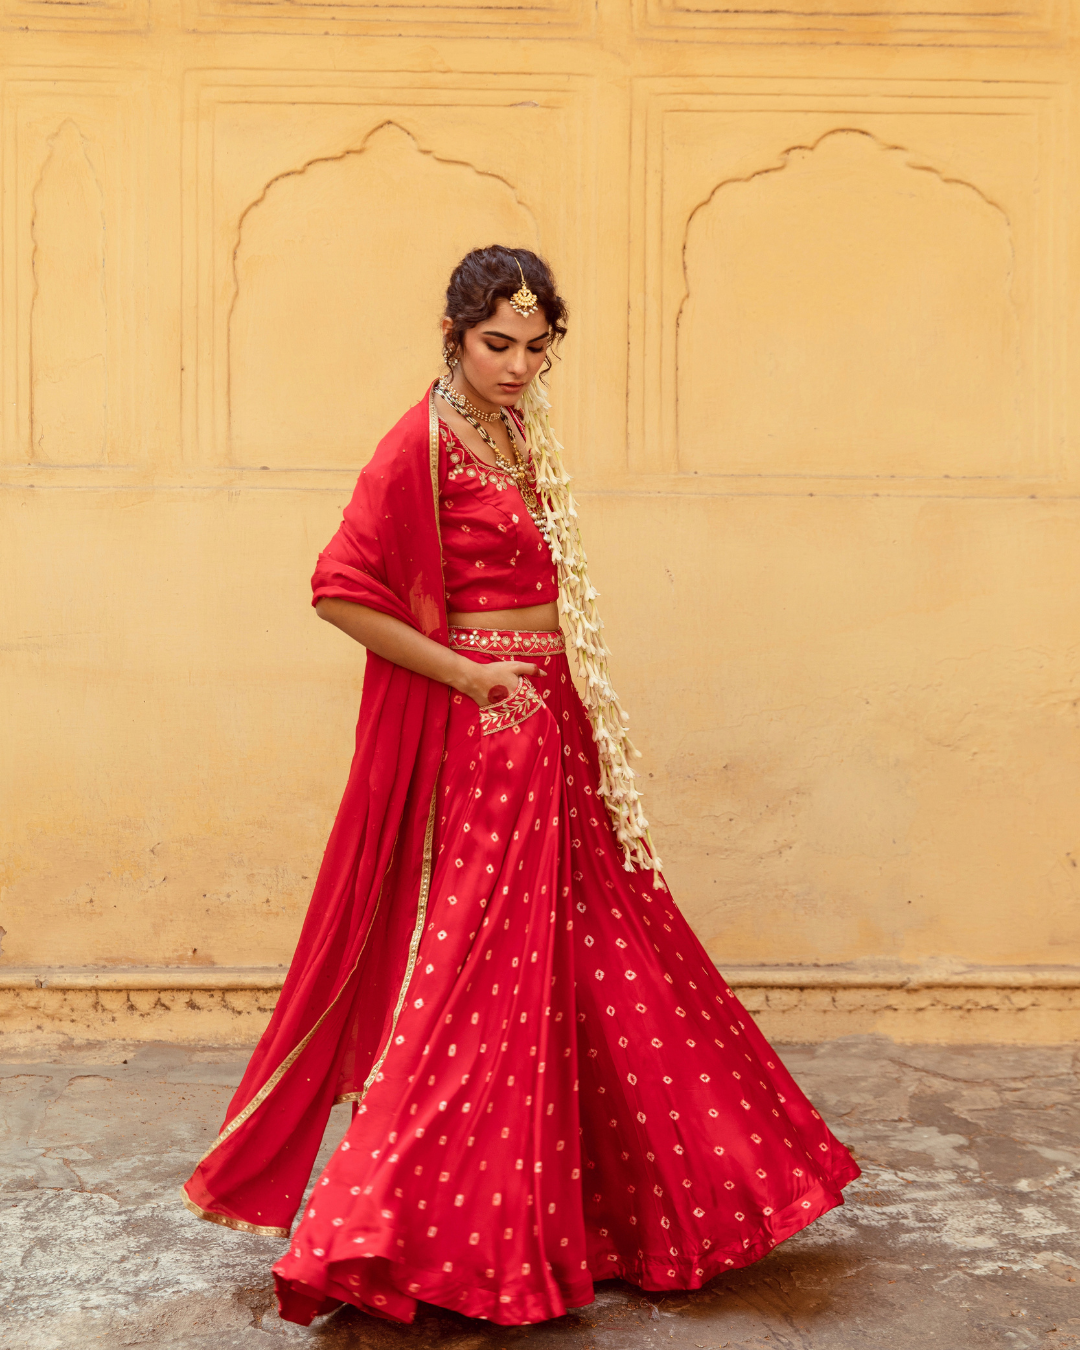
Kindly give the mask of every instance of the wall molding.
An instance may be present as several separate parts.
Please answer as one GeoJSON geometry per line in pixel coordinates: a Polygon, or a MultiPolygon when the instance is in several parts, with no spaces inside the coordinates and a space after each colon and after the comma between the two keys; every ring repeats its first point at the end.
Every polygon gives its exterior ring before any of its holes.
{"type": "Polygon", "coordinates": [[[157,989],[180,990],[276,990],[282,987],[287,970],[283,967],[163,967],[142,966],[120,967],[41,967],[0,968],[0,990],[54,989],[59,990],[150,990],[157,989]]]}
{"type": "Polygon", "coordinates": [[[870,0],[856,7],[831,0],[811,4],[804,0],[763,3],[759,0],[634,0],[634,31],[654,40],[762,43],[843,43],[982,47],[1059,45],[1067,38],[1068,8],[1054,0],[1019,0],[1010,6],[988,7],[960,0],[931,0],[912,11],[889,0],[870,0]]]}
{"type": "MultiPolygon", "coordinates": [[[[883,1035],[902,1043],[1003,1044],[1064,1044],[1080,1039],[1080,966],[980,966],[941,962],[915,966],[893,964],[722,966],[725,979],[768,1038],[777,1043],[817,1043],[851,1035],[883,1035]]],[[[0,967],[0,1031],[13,1051],[65,1041],[120,1041],[251,1047],[267,1026],[287,971],[282,967],[143,967],[75,968],[0,967]]]]}
{"type": "MultiPolygon", "coordinates": [[[[1080,965],[1035,965],[997,966],[954,963],[914,965],[854,962],[834,965],[745,965],[720,963],[722,972],[733,989],[891,989],[895,990],[950,989],[1080,989],[1080,965]]],[[[278,990],[284,985],[287,967],[0,967],[0,990],[50,989],[55,990],[278,990]]]]}
{"type": "Polygon", "coordinates": [[[828,966],[775,965],[755,966],[724,965],[720,967],[733,988],[812,989],[892,989],[896,990],[990,988],[1013,989],[1080,989],[1080,966],[1064,965],[987,966],[954,964],[896,965],[862,963],[828,966]]]}
{"type": "Polygon", "coordinates": [[[632,81],[630,315],[627,469],[634,480],[653,474],[659,489],[677,478],[712,478],[730,495],[844,494],[857,485],[864,495],[939,492],[943,483],[961,482],[967,498],[995,496],[1023,480],[1036,495],[1066,483],[1072,470],[1062,451],[1066,411],[1067,307],[1051,281],[1065,263],[1053,221],[1059,218],[1068,183],[1054,165],[1066,114],[1067,88],[1049,81],[999,81],[789,76],[750,84],[738,75],[638,76],[632,81]],[[1018,451],[981,471],[963,456],[954,464],[924,464],[893,448],[851,461],[820,448],[806,460],[786,450],[773,460],[769,436],[759,432],[739,444],[740,462],[718,457],[714,472],[704,472],[680,432],[678,334],[689,292],[686,268],[687,232],[693,215],[720,191],[784,170],[793,152],[812,152],[837,131],[857,132],[907,157],[907,168],[972,190],[999,211],[1010,240],[1009,304],[1016,308],[1021,376],[1017,394],[1023,408],[1041,410],[1018,451]],[[1002,178],[1004,161],[1023,166],[1002,178]],[[992,118],[996,138],[984,135],[992,118]]]}

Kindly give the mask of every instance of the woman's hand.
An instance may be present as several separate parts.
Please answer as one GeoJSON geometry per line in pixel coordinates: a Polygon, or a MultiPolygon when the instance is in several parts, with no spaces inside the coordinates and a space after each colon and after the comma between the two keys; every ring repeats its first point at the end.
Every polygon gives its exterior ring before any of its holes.
{"type": "Polygon", "coordinates": [[[507,661],[486,664],[472,660],[425,636],[398,619],[340,598],[323,597],[315,607],[319,615],[383,658],[416,673],[444,683],[474,699],[481,708],[501,702],[516,693],[521,677],[543,676],[547,673],[534,663],[507,661]]]}
{"type": "Polygon", "coordinates": [[[506,661],[491,663],[480,663],[464,658],[460,679],[454,682],[454,688],[475,700],[481,708],[499,703],[516,693],[522,676],[535,677],[546,673],[535,664],[518,661],[506,661]]]}

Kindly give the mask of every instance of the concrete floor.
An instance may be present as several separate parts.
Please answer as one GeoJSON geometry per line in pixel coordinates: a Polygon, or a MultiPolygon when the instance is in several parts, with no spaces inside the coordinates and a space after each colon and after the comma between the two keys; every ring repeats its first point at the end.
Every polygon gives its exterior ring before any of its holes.
{"type": "MultiPolygon", "coordinates": [[[[283,1243],[222,1230],[193,1218],[176,1201],[176,1189],[212,1136],[244,1061],[236,1050],[106,1044],[6,1049],[0,1084],[0,1347],[39,1350],[154,1345],[202,1350],[370,1347],[374,1350],[508,1350],[526,1340],[520,1350],[751,1350],[815,1350],[1013,1347],[1080,1347],[1080,1056],[1072,1048],[910,1047],[878,1038],[852,1037],[816,1047],[787,1047],[783,1057],[841,1138],[855,1149],[865,1176],[847,1191],[848,1203],[747,1270],[725,1275],[695,1294],[651,1295],[614,1281],[600,1285],[594,1305],[552,1323],[503,1330],[424,1307],[413,1327],[399,1327],[344,1310],[306,1331],[277,1319],[269,1270],[283,1243]]],[[[326,1135],[329,1149],[345,1125],[345,1107],[326,1135]]]]}

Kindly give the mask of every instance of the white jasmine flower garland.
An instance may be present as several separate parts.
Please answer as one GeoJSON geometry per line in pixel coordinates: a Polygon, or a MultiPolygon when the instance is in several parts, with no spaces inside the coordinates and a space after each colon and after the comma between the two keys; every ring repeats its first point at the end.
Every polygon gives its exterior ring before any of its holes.
{"type": "Polygon", "coordinates": [[[598,749],[600,769],[599,792],[607,808],[624,855],[625,870],[653,868],[655,885],[660,885],[660,860],[656,858],[629,756],[641,757],[628,736],[628,719],[611,684],[608,667],[610,654],[601,633],[603,626],[595,603],[599,595],[588,579],[586,556],[582,545],[575,502],[569,489],[570,477],[563,466],[561,446],[552,431],[548,414],[551,405],[538,378],[531,380],[519,403],[543,509],[549,525],[549,540],[559,579],[559,606],[585,687],[584,701],[598,749]]]}

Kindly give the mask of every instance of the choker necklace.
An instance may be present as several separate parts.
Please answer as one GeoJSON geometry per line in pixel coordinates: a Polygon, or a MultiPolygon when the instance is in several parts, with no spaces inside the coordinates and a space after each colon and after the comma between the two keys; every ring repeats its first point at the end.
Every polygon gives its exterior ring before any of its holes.
{"type": "Polygon", "coordinates": [[[444,377],[439,383],[438,388],[446,400],[462,415],[469,419],[475,418],[480,421],[491,423],[502,419],[502,412],[500,408],[493,413],[488,414],[481,411],[462,393],[458,390],[444,377]]]}
{"type": "Polygon", "coordinates": [[[527,511],[541,535],[550,548],[552,542],[549,523],[526,466],[519,453],[513,425],[505,410],[485,419],[491,421],[501,418],[506,428],[510,445],[514,456],[513,462],[503,453],[490,434],[461,403],[469,403],[443,377],[436,386],[437,391],[453,408],[471,424],[494,455],[497,468],[511,478],[518,490],[527,511]]]}

